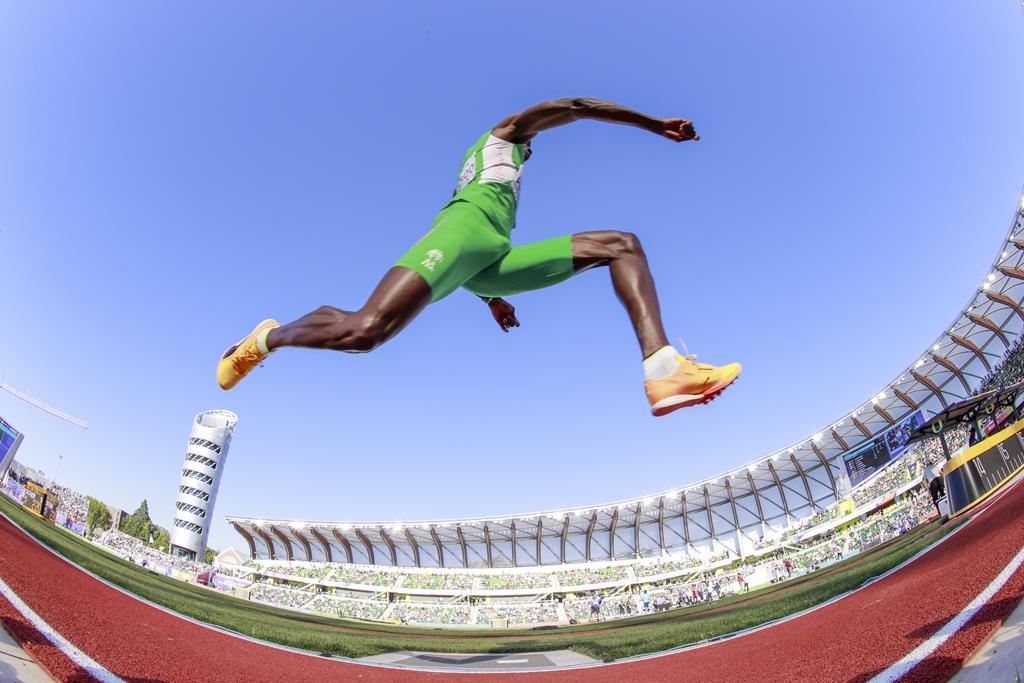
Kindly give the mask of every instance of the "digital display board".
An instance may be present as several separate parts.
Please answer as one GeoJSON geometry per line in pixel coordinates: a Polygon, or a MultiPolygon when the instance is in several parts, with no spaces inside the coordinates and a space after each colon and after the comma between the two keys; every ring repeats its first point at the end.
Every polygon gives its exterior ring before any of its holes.
{"type": "Polygon", "coordinates": [[[16,452],[22,441],[24,436],[10,425],[6,420],[0,417],[0,477],[5,476],[8,468],[13,460],[16,452]]]}
{"type": "Polygon", "coordinates": [[[881,435],[843,455],[843,459],[852,488],[856,486],[905,451],[915,430],[925,423],[920,409],[881,435]]]}

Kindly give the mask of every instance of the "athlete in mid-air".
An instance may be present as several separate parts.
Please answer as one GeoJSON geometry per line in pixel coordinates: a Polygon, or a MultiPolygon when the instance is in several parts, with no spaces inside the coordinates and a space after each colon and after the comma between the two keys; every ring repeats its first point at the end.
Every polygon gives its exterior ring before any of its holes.
{"type": "Polygon", "coordinates": [[[583,232],[513,247],[509,239],[515,224],[522,166],[532,156],[531,142],[539,132],[584,119],[631,125],[677,142],[700,140],[691,122],[681,118],[658,119],[613,103],[591,99],[560,99],[540,104],[508,117],[479,138],[464,157],[453,197],[438,214],[431,229],[385,275],[362,308],[351,312],[325,305],[287,325],[268,319],[223,354],[216,371],[221,388],[230,389],[279,347],[303,347],[359,353],[372,351],[398,333],[430,303],[440,300],[461,287],[482,298],[504,333],[519,325],[513,306],[501,297],[551,286],[592,267],[608,266],[615,292],[626,308],[641,348],[647,396],[655,416],[712,400],[738,377],[741,365],[734,363],[721,367],[698,363],[693,356],[681,356],[669,343],[663,328],[655,286],[640,242],[632,233],[610,230],[583,232]]]}

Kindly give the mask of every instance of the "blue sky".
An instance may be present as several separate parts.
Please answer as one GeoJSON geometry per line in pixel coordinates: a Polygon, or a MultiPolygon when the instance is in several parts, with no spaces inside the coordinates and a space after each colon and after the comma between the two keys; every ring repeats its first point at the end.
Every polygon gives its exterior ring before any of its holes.
{"type": "Polygon", "coordinates": [[[0,336],[0,372],[15,386],[91,423],[84,432],[2,394],[0,414],[27,434],[20,459],[50,472],[62,453],[60,481],[130,510],[146,497],[156,521],[168,526],[191,418],[204,409],[226,408],[241,416],[218,501],[212,546],[240,545],[224,514],[335,520],[394,520],[502,514],[603,502],[681,485],[758,457],[814,432],[881,388],[929,345],[981,282],[1009,224],[1024,180],[1024,17],[1017,1],[982,3],[673,3],[643,13],[620,3],[521,3],[512,10],[485,3],[340,3],[97,6],[8,3],[0,7],[0,276],[7,333],[0,336]],[[541,100],[582,95],[618,101],[658,116],[691,117],[703,139],[677,146],[638,130],[586,122],[541,135],[524,175],[517,243],[593,228],[626,228],[641,235],[658,284],[668,332],[709,363],[743,362],[741,381],[715,403],[656,420],[648,415],[635,340],[603,269],[551,289],[513,298],[523,327],[503,336],[480,301],[462,291],[431,307],[397,339],[367,357],[286,349],[230,394],[215,386],[218,353],[266,316],[288,321],[321,304],[357,308],[387,268],[425,231],[450,194],[464,149],[504,116],[541,100]]]}

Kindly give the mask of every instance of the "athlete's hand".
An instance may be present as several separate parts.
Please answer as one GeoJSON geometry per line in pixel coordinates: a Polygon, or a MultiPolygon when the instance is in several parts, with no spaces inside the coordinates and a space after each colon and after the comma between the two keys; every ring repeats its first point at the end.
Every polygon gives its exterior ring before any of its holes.
{"type": "Polygon", "coordinates": [[[492,316],[501,328],[503,332],[507,333],[512,327],[519,327],[520,323],[516,317],[514,307],[506,301],[500,298],[493,298],[488,303],[492,316]]]}
{"type": "Polygon", "coordinates": [[[661,121],[661,127],[655,132],[664,137],[675,142],[680,142],[690,140],[699,140],[700,136],[696,132],[692,123],[687,119],[674,118],[661,121]]]}

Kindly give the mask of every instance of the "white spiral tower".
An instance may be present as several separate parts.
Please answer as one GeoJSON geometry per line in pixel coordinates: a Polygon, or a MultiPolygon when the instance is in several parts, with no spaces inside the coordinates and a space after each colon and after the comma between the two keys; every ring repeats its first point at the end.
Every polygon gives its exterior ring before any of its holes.
{"type": "Polygon", "coordinates": [[[186,452],[178,487],[173,524],[170,534],[170,552],[175,555],[202,560],[207,546],[208,536],[218,489],[223,473],[231,440],[238,417],[234,413],[224,410],[214,410],[201,413],[195,417],[186,452]]]}

